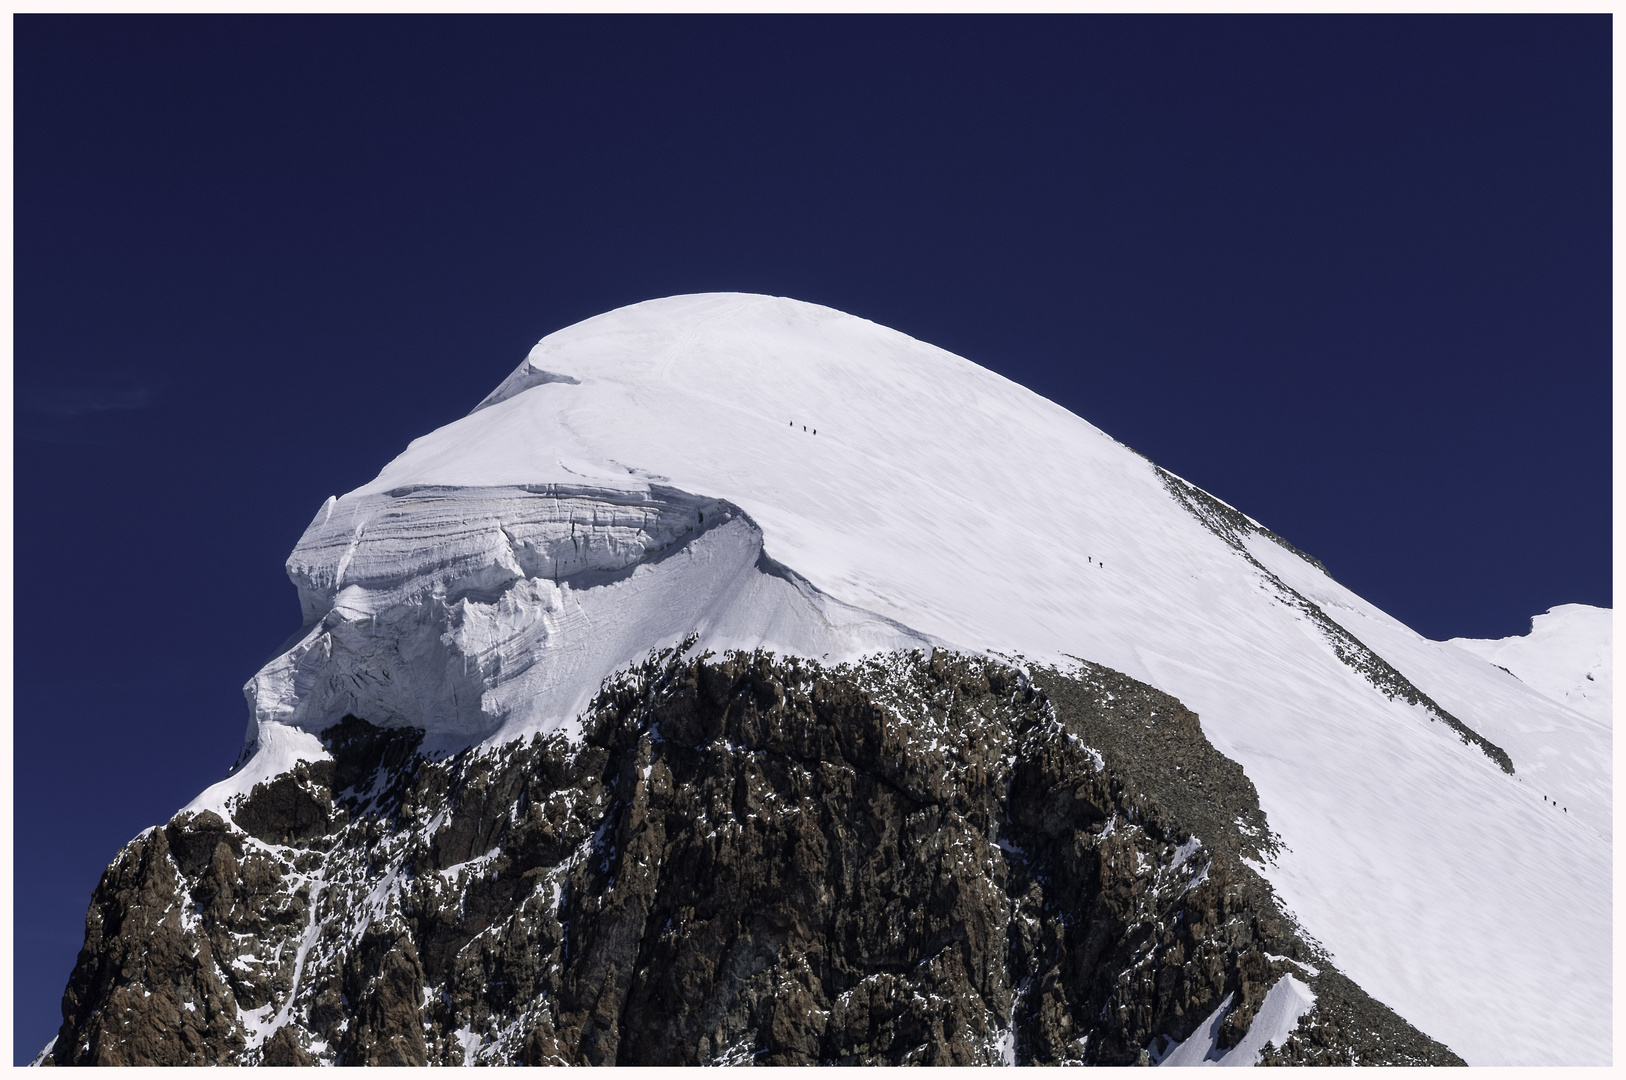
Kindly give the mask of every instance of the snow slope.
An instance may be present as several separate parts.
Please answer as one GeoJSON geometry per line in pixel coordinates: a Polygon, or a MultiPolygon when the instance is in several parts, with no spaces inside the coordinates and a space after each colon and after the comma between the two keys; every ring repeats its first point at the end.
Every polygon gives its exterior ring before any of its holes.
{"type": "Polygon", "coordinates": [[[1533,620],[1539,630],[1528,637],[1486,643],[1459,638],[1445,643],[1428,641],[1329,578],[1255,539],[1249,546],[1265,563],[1447,709],[1472,720],[1473,727],[1507,751],[1516,763],[1518,780],[1549,810],[1578,820],[1607,840],[1612,838],[1612,760],[1610,611],[1571,604],[1533,620]],[[1516,677],[1497,664],[1510,667],[1519,662],[1528,678],[1516,677]],[[1488,663],[1465,662],[1461,649],[1488,663]]]}
{"type": "Polygon", "coordinates": [[[415,441],[372,482],[324,506],[289,560],[307,626],[248,686],[255,760],[193,805],[216,805],[278,762],[348,710],[378,722],[423,725],[442,746],[572,726],[576,712],[603,674],[694,631],[706,647],[764,647],[839,660],[877,649],[937,642],[1061,665],[1082,656],[1173,693],[1198,713],[1213,744],[1245,766],[1285,847],[1267,875],[1306,927],[1367,990],[1475,1064],[1608,1063],[1611,1021],[1608,725],[1533,691],[1462,647],[1426,641],[1227,508],[1202,513],[1180,482],[1068,411],[966,360],[859,318],[783,298],[715,293],[668,298],[620,309],[549,335],[475,412],[415,441]],[[1512,755],[1513,776],[1451,727],[1446,714],[1512,755]],[[1409,704],[1403,682],[1434,701],[1409,704]]]}
{"type": "Polygon", "coordinates": [[[1453,638],[1448,643],[1501,667],[1533,689],[1607,726],[1612,714],[1612,611],[1588,605],[1567,603],[1534,617],[1530,634],[1494,640],[1453,638]]]}

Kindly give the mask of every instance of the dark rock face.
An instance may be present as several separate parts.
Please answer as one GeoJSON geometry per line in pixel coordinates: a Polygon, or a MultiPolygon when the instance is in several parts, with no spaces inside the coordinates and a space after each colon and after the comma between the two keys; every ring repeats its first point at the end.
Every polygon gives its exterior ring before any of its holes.
{"type": "MultiPolygon", "coordinates": [[[[61,1046],[54,1055],[55,1062],[109,1065],[146,1064],[207,1064],[231,1058],[245,1046],[231,989],[222,980],[207,938],[196,931],[198,919],[178,873],[166,830],[151,829],[126,847],[102,876],[87,916],[86,941],[63,998],[64,1015],[80,1018],[62,1033],[78,1044],[61,1046]]],[[[206,864],[188,859],[208,882],[237,877],[230,845],[221,839],[206,864]]],[[[224,822],[210,814],[199,832],[220,836],[224,822]]],[[[206,843],[206,835],[186,847],[189,854],[206,843]]]]}
{"type": "Polygon", "coordinates": [[[1269,858],[1272,839],[1246,775],[1207,744],[1195,717],[1170,697],[1102,668],[1028,674],[995,662],[941,653],[884,656],[853,668],[753,655],[683,660],[667,654],[606,685],[575,745],[556,735],[434,761],[417,753],[419,734],[348,719],[323,734],[333,760],[306,764],[254,789],[227,822],[212,814],[182,817],[131,842],[105,874],[92,900],[85,947],[68,986],[53,1063],[464,1064],[1134,1063],[1159,1057],[1230,1000],[1219,1034],[1222,1048],[1243,1037],[1269,987],[1289,969],[1314,987],[1318,1002],[1267,1062],[1459,1063],[1337,973],[1282,914],[1267,885],[1243,860],[1269,858]]]}

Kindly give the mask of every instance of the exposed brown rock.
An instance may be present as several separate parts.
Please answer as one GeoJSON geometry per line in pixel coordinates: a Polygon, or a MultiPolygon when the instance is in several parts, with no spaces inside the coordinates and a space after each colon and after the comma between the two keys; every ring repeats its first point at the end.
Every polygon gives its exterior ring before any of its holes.
{"type": "Polygon", "coordinates": [[[420,734],[347,719],[324,734],[334,760],[306,764],[255,789],[228,821],[211,814],[179,818],[129,844],[98,886],[54,1054],[55,1062],[424,1064],[989,1063],[1001,1060],[1136,1064],[1188,1035],[1231,994],[1221,1042],[1240,1039],[1269,987],[1295,959],[1320,965],[1325,998],[1272,1060],[1329,1060],[1336,1050],[1390,1063],[1455,1060],[1343,979],[1299,934],[1244,858],[1269,858],[1272,839],[1245,774],[1206,743],[1196,718],[1172,699],[1103,668],[1031,676],[1001,663],[940,653],[893,656],[842,669],[754,654],[686,661],[668,654],[606,685],[575,744],[554,735],[434,761],[418,754],[420,734]]]}

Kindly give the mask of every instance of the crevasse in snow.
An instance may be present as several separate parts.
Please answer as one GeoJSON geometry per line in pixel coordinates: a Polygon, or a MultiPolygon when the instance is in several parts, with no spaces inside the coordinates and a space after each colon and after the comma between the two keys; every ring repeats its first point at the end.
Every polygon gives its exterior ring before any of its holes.
{"type": "Polygon", "coordinates": [[[370,483],[323,506],[288,562],[307,620],[288,648],[249,682],[251,758],[193,806],[218,806],[256,779],[321,751],[314,734],[349,712],[377,723],[422,726],[440,748],[574,727],[576,714],[606,674],[691,633],[707,648],[760,647],[839,661],[877,650],[941,644],[1058,664],[1082,656],[1171,692],[1199,714],[1207,737],[1246,768],[1285,847],[1265,873],[1303,924],[1367,990],[1474,1063],[1602,1063],[1610,1058],[1610,795],[1608,719],[1576,711],[1461,647],[1426,641],[1263,533],[1228,542],[1173,496],[1153,465],[1070,412],[969,361],[870,322],[811,304],[764,296],[709,294],[638,303],[551,334],[473,413],[415,441],[370,483]],[[1423,708],[1394,698],[1349,664],[1305,605],[1312,605],[1453,715],[1512,755],[1510,777],[1423,708]],[[1541,795],[1565,798],[1556,814],[1541,795]]]}

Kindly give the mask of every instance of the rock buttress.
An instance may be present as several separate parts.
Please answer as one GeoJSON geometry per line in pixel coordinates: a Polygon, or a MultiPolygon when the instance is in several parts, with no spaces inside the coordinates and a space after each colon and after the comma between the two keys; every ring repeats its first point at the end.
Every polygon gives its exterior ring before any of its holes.
{"type": "Polygon", "coordinates": [[[940,653],[895,654],[840,668],[753,653],[687,659],[667,653],[605,684],[576,743],[541,737],[436,760],[418,754],[419,733],[348,718],[323,735],[334,760],[305,764],[249,793],[228,822],[212,814],[181,817],[129,844],[97,886],[52,1063],[561,1064],[1147,1062],[1188,1036],[1230,995],[1219,1043],[1234,1046],[1277,977],[1315,968],[1318,1003],[1267,1061],[1457,1062],[1455,1057],[1359,991],[1299,934],[1245,858],[1269,858],[1271,836],[1245,774],[1206,743],[1196,719],[1175,700],[1104,668],[1030,674],[991,660],[940,653]]]}

